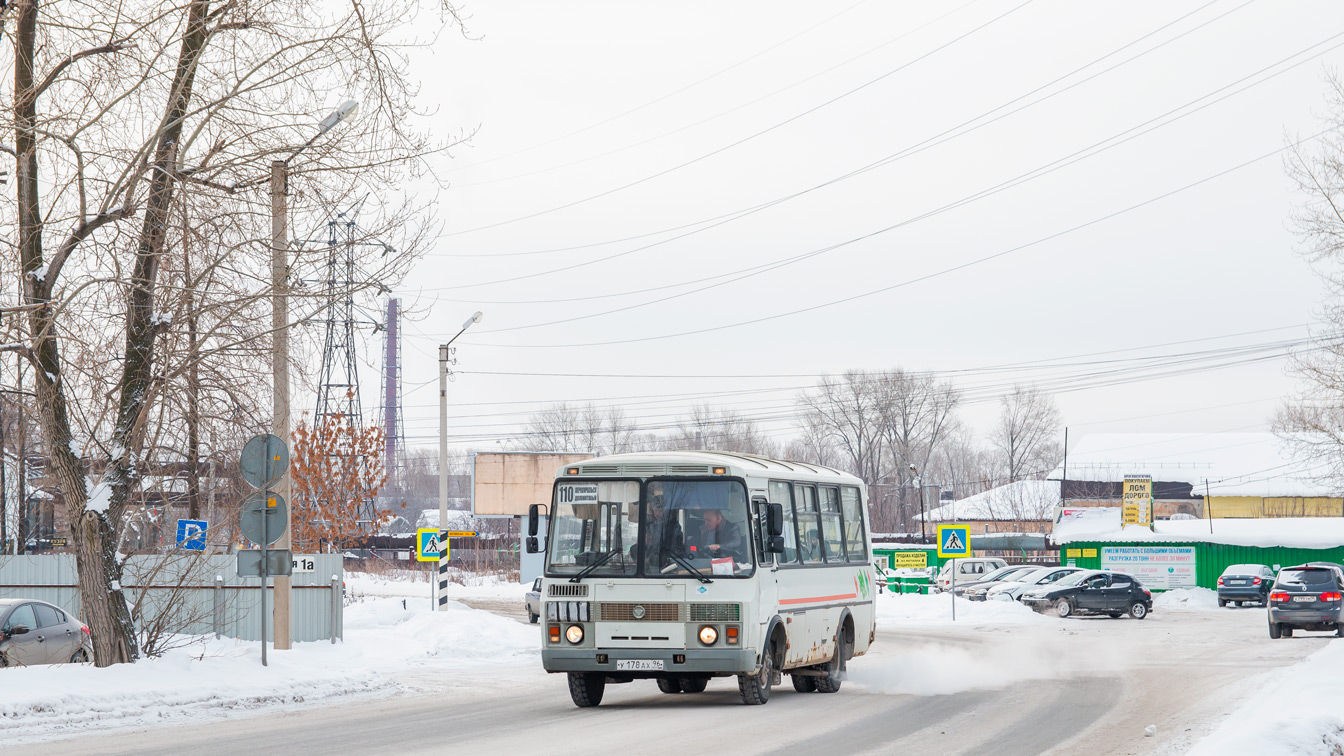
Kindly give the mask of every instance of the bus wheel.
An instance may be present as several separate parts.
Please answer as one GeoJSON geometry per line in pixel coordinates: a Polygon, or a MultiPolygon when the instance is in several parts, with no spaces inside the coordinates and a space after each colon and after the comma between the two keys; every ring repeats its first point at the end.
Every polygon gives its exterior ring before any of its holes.
{"type": "Polygon", "coordinates": [[[851,643],[843,627],[837,634],[833,658],[825,667],[828,676],[816,678],[816,688],[819,693],[834,693],[839,691],[845,674],[846,666],[846,659],[852,654],[851,643]]]}
{"type": "Polygon", "coordinates": [[[600,673],[587,673],[569,672],[568,677],[568,683],[571,697],[575,705],[582,708],[598,706],[602,700],[605,688],[605,676],[600,673]]]}
{"type": "Polygon", "coordinates": [[[738,674],[738,685],[744,704],[751,705],[757,705],[764,704],[769,700],[772,683],[775,649],[775,644],[771,643],[764,651],[760,671],[756,674],[738,674]]]}
{"type": "Polygon", "coordinates": [[[803,693],[816,692],[816,677],[793,674],[791,677],[793,688],[798,692],[803,693]]]}
{"type": "Polygon", "coordinates": [[[682,692],[681,678],[656,678],[658,689],[665,694],[674,694],[682,692]]]}
{"type": "Polygon", "coordinates": [[[706,689],[709,679],[706,677],[692,677],[688,678],[679,678],[678,680],[682,692],[689,693],[698,693],[702,692],[706,689]]]}

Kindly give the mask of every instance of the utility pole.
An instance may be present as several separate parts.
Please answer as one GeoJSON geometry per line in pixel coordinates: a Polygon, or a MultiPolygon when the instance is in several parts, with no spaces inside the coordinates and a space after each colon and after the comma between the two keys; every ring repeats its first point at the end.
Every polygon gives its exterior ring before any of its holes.
{"type": "MultiPolygon", "coordinates": [[[[273,416],[273,434],[287,444],[291,441],[288,362],[289,356],[287,288],[288,275],[287,194],[288,165],[286,160],[274,160],[271,164],[270,188],[272,244],[273,416]]],[[[275,650],[291,649],[291,578],[278,576],[274,578],[274,594],[273,637],[275,650]]],[[[275,545],[277,549],[291,549],[291,506],[288,510],[283,534],[275,545]]],[[[287,471],[273,489],[287,501],[292,501],[290,494],[290,477],[287,471]]],[[[265,592],[265,577],[261,590],[265,592]]]]}

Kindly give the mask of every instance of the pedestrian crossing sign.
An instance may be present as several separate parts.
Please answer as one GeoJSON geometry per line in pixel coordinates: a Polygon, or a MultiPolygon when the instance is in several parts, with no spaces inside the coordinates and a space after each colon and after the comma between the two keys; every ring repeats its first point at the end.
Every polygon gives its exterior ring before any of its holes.
{"type": "Polygon", "coordinates": [[[971,547],[969,539],[969,529],[967,525],[938,525],[938,557],[943,558],[971,557],[971,547]]]}
{"type": "Polygon", "coordinates": [[[417,531],[416,546],[416,560],[421,561],[439,561],[442,548],[438,528],[422,528],[417,531]]]}

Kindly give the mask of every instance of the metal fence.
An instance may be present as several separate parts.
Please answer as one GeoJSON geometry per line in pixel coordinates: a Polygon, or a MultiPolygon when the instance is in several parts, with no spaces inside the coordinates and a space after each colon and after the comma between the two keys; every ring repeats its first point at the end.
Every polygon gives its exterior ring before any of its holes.
{"type": "MultiPolygon", "coordinates": [[[[190,553],[131,556],[124,567],[122,585],[140,628],[156,624],[175,632],[193,634],[212,633],[245,640],[260,640],[260,578],[237,576],[236,555],[204,556],[190,553]]],[[[292,577],[292,637],[295,642],[326,640],[343,636],[342,558],[340,554],[304,555],[315,564],[312,572],[295,572],[292,577]]],[[[75,616],[82,616],[74,555],[73,554],[0,556],[0,598],[32,598],[56,604],[75,616]]],[[[267,640],[273,639],[272,612],[266,612],[267,640]]],[[[267,609],[273,607],[273,595],[267,597],[267,609]]]]}

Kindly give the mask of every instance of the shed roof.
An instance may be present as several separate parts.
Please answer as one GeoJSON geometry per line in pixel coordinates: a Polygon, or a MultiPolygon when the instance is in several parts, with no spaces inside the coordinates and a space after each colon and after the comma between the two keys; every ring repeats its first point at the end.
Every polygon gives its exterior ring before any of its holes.
{"type": "MultiPolygon", "coordinates": [[[[1338,493],[1318,478],[1325,468],[1311,460],[1296,458],[1279,436],[1268,432],[1253,433],[1099,433],[1086,435],[1070,445],[1067,457],[1067,480],[1120,482],[1127,475],[1150,475],[1156,481],[1184,482],[1193,485],[1195,494],[1203,494],[1207,480],[1209,493],[1215,496],[1332,496],[1338,493]]],[[[1062,463],[1048,477],[1058,481],[1066,475],[1062,463]]]]}
{"type": "Polygon", "coordinates": [[[1121,528],[1121,508],[1086,507],[1082,508],[1063,508],[1059,511],[1050,540],[1056,544],[1086,541],[1140,543],[1195,543],[1199,542],[1258,547],[1330,548],[1344,546],[1344,518],[1288,518],[1159,520],[1155,522],[1152,529],[1135,526],[1121,528]]]}
{"type": "Polygon", "coordinates": [[[1058,481],[1040,480],[1022,480],[996,487],[984,492],[961,499],[928,512],[925,519],[930,522],[975,521],[1046,521],[1051,519],[1052,510],[1060,502],[1060,485],[1058,481]]]}

